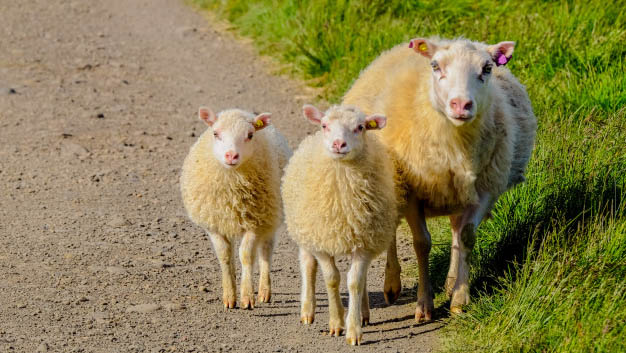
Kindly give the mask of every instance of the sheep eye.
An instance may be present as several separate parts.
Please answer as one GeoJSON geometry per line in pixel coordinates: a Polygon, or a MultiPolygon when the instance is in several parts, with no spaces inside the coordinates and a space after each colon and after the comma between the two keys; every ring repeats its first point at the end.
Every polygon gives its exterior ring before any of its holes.
{"type": "Polygon", "coordinates": [[[251,140],[253,137],[253,133],[249,133],[248,136],[248,140],[251,140]]]}
{"type": "Polygon", "coordinates": [[[214,132],[214,134],[213,134],[216,139],[220,139],[219,133],[218,132],[214,132]]]}
{"type": "Polygon", "coordinates": [[[322,124],[322,128],[325,129],[327,128],[327,125],[326,124],[322,124]]]}
{"type": "Polygon", "coordinates": [[[482,73],[486,75],[491,73],[492,71],[492,65],[488,63],[484,65],[482,69],[482,73]]]}
{"type": "Polygon", "coordinates": [[[359,125],[358,128],[359,131],[363,131],[364,127],[363,125],[359,125]]]}
{"type": "Polygon", "coordinates": [[[440,71],[440,68],[438,63],[436,62],[438,61],[432,61],[430,64],[434,72],[440,71]]]}

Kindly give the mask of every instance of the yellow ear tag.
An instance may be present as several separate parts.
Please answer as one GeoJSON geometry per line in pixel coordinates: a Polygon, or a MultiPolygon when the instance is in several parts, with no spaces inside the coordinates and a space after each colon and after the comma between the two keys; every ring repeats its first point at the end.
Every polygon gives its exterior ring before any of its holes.
{"type": "Polygon", "coordinates": [[[368,125],[370,126],[368,127],[375,128],[377,127],[377,124],[375,120],[370,120],[372,121],[369,121],[368,125]]]}
{"type": "Polygon", "coordinates": [[[418,47],[419,50],[423,52],[426,52],[428,49],[427,45],[425,44],[427,43],[422,42],[418,47]]]}
{"type": "Polygon", "coordinates": [[[255,126],[258,128],[260,128],[264,126],[264,122],[263,121],[259,119],[259,120],[256,121],[255,126]]]}

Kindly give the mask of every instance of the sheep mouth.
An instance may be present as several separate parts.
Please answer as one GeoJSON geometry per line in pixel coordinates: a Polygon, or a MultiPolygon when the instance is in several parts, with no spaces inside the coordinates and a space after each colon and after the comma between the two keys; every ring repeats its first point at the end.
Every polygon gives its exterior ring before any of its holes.
{"type": "Polygon", "coordinates": [[[452,119],[455,120],[463,122],[466,122],[473,119],[473,116],[471,115],[464,115],[462,116],[452,116],[452,119]]]}

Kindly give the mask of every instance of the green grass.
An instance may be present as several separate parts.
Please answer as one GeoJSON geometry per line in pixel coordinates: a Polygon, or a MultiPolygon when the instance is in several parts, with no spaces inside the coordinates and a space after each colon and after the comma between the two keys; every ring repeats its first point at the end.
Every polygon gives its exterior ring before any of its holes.
{"type": "MultiPolygon", "coordinates": [[[[229,21],[240,34],[253,38],[261,53],[270,55],[286,65],[293,74],[323,89],[325,99],[336,103],[358,75],[380,52],[416,36],[464,37],[491,43],[509,39],[517,42],[514,58],[509,64],[512,71],[527,87],[539,124],[536,148],[528,168],[527,182],[502,196],[496,206],[492,218],[481,225],[472,258],[473,303],[465,315],[453,318],[444,332],[447,351],[582,352],[625,351],[626,301],[626,205],[626,75],[626,1],[602,2],[598,0],[552,1],[381,1],[193,0],[229,21]]],[[[432,275],[439,303],[444,302],[442,291],[449,257],[449,231],[446,220],[431,220],[430,224],[435,242],[431,258],[432,275]]]]}

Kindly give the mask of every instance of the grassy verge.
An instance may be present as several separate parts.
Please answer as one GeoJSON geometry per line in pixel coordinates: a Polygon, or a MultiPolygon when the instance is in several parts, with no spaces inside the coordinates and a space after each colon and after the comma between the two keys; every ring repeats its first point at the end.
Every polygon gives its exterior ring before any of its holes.
{"type": "MultiPolygon", "coordinates": [[[[527,87],[539,122],[537,146],[529,166],[526,183],[507,193],[497,203],[493,218],[482,225],[473,258],[472,278],[475,302],[465,315],[452,319],[446,331],[448,350],[583,352],[592,351],[624,351],[626,301],[624,295],[626,272],[625,206],[626,186],[626,45],[626,0],[607,4],[598,0],[530,1],[461,0],[457,1],[374,1],[192,0],[228,20],[241,34],[254,38],[260,51],[286,63],[293,73],[324,89],[326,99],[336,103],[361,71],[382,51],[416,36],[466,37],[491,43],[506,40],[517,41],[515,56],[509,67],[527,87]]],[[[434,281],[440,298],[447,266],[449,233],[443,220],[432,221],[436,243],[431,261],[434,281]]]]}

